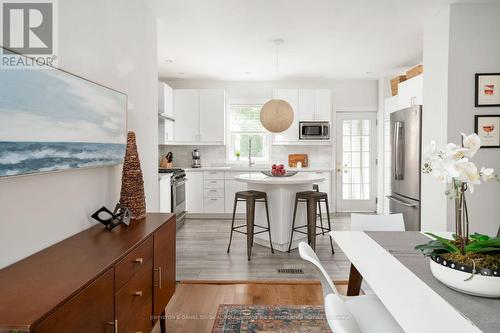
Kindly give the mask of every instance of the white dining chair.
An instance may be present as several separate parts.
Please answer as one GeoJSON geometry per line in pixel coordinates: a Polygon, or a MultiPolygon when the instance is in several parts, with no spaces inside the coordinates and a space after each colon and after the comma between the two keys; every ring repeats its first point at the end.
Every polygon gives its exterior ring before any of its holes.
{"type": "Polygon", "coordinates": [[[311,263],[316,269],[321,283],[325,305],[325,312],[327,320],[332,332],[337,333],[362,333],[381,332],[388,333],[397,332],[399,333],[403,331],[381,302],[376,295],[367,295],[348,297],[339,294],[333,282],[319,260],[316,254],[308,244],[302,241],[299,245],[299,253],[301,258],[311,263]]]}
{"type": "Polygon", "coordinates": [[[381,215],[369,214],[359,214],[351,213],[351,230],[354,231],[405,231],[405,228],[403,216],[401,213],[397,214],[381,215]]]}

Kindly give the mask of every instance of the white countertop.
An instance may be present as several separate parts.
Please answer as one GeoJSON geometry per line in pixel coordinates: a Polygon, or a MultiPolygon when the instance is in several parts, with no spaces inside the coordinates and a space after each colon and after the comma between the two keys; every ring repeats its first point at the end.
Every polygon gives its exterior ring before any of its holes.
{"type": "MultiPolygon", "coordinates": [[[[215,171],[240,172],[249,172],[253,171],[257,172],[270,170],[270,166],[255,166],[251,167],[234,165],[236,166],[210,166],[198,168],[193,168],[189,167],[183,168],[185,171],[190,172],[215,171]]],[[[326,167],[319,167],[295,168],[288,167],[286,170],[302,172],[330,172],[334,169],[326,167]]]]}
{"type": "Polygon", "coordinates": [[[293,176],[287,177],[272,177],[264,175],[265,174],[246,174],[235,176],[235,180],[241,182],[257,184],[276,185],[287,185],[310,184],[316,182],[322,182],[326,178],[318,174],[300,173],[293,176]]]}

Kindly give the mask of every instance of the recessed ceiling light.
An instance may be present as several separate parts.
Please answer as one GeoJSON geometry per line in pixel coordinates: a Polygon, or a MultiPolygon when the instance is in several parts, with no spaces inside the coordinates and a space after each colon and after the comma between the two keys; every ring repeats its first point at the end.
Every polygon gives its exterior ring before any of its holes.
{"type": "Polygon", "coordinates": [[[173,63],[173,60],[171,59],[166,59],[165,62],[169,63],[173,63]]]}

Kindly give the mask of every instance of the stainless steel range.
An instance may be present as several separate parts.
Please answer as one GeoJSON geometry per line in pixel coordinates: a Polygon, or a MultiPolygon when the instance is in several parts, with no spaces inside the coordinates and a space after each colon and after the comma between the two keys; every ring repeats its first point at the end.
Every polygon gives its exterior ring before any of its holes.
{"type": "Polygon", "coordinates": [[[187,180],[185,172],[183,169],[177,168],[164,169],[160,168],[159,171],[160,174],[171,174],[170,181],[170,195],[166,195],[161,198],[161,200],[167,200],[170,202],[164,202],[159,206],[169,207],[170,212],[175,213],[177,220],[177,228],[183,225],[186,213],[186,182],[187,180]]]}

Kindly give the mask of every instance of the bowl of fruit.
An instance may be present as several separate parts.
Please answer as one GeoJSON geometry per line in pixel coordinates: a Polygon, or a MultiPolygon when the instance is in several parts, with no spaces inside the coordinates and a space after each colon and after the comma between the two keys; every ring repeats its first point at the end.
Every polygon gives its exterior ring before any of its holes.
{"type": "Polygon", "coordinates": [[[297,171],[286,171],[283,164],[278,164],[280,165],[273,164],[272,166],[272,170],[270,171],[263,171],[261,172],[267,176],[276,177],[289,177],[294,175],[297,174],[297,171]]]}

